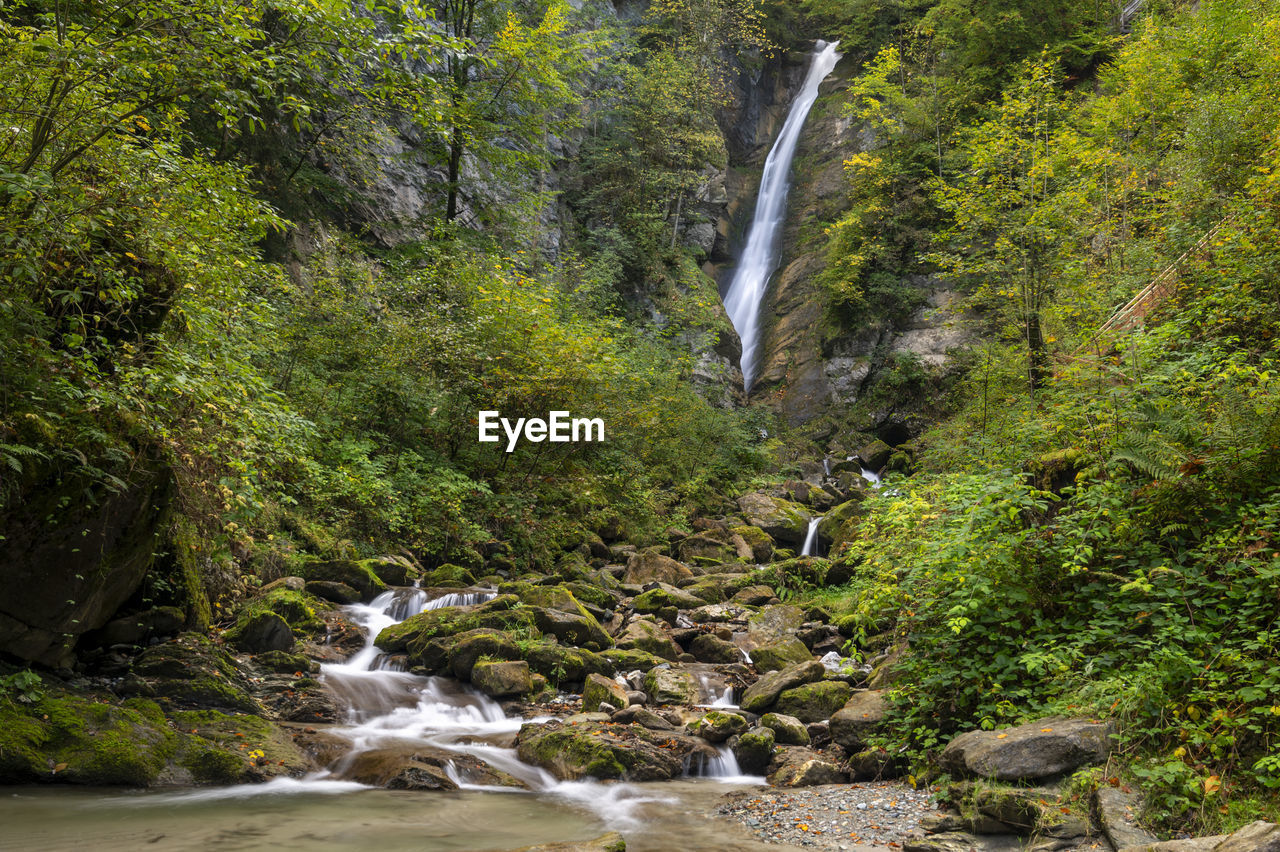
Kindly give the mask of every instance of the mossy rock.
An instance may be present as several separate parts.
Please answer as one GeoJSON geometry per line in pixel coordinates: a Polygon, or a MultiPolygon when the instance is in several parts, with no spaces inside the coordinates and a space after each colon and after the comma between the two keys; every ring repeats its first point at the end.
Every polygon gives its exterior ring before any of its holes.
{"type": "Polygon", "coordinates": [[[227,633],[234,635],[243,629],[247,623],[264,612],[270,612],[280,617],[295,634],[316,637],[324,636],[328,628],[318,614],[329,607],[311,594],[281,586],[274,588],[264,594],[244,602],[238,609],[236,623],[227,633]]]}
{"type": "Polygon", "coordinates": [[[774,541],[765,531],[756,526],[747,525],[733,526],[730,531],[740,536],[747,545],[751,548],[754,560],[758,563],[766,563],[772,558],[774,547],[774,541]]]}
{"type": "Polygon", "coordinates": [[[60,782],[80,784],[141,787],[154,784],[178,749],[179,739],[156,702],[135,698],[118,703],[105,696],[85,697],[50,692],[30,705],[0,698],[0,783],[60,782]]]}
{"type": "Polygon", "coordinates": [[[571,582],[565,586],[579,602],[584,602],[605,609],[611,609],[617,606],[618,598],[607,590],[589,582],[571,582]]]}
{"type": "Polygon", "coordinates": [[[424,573],[421,578],[420,585],[427,588],[465,588],[474,584],[475,580],[473,573],[459,565],[446,563],[433,570],[424,573]]]}
{"type": "Polygon", "coordinates": [[[820,681],[781,691],[774,710],[778,713],[792,716],[805,723],[813,723],[829,719],[834,714],[844,707],[852,694],[852,689],[848,684],[840,681],[820,681]]]}
{"type": "Polygon", "coordinates": [[[365,601],[371,600],[378,594],[388,589],[387,585],[372,569],[368,563],[349,560],[302,562],[297,569],[298,575],[308,580],[322,580],[343,583],[357,590],[365,601]]]}
{"type": "Polygon", "coordinates": [[[637,670],[645,672],[665,662],[662,658],[648,652],[636,649],[625,649],[611,648],[601,652],[600,656],[614,666],[615,670],[625,672],[637,670]]]}
{"type": "Polygon", "coordinates": [[[738,714],[715,710],[708,712],[697,721],[689,725],[690,732],[712,743],[718,743],[723,742],[733,736],[744,733],[749,727],[748,719],[738,714]]]}
{"type": "Polygon", "coordinates": [[[527,643],[521,650],[521,655],[529,664],[531,670],[546,677],[552,684],[580,683],[590,674],[610,675],[614,666],[602,655],[584,649],[567,647],[551,641],[527,643]]]}
{"type": "Polygon", "coordinates": [[[244,651],[253,652],[278,651],[291,651],[296,643],[296,639],[287,622],[274,612],[268,611],[261,611],[248,618],[240,620],[233,629],[227,631],[224,637],[227,642],[244,651]]]}
{"type": "Polygon", "coordinates": [[[183,736],[183,744],[176,762],[189,771],[197,782],[213,784],[244,783],[284,775],[298,776],[314,767],[286,731],[274,723],[255,715],[228,713],[212,710],[170,712],[171,723],[183,736]]]}
{"type": "Polygon", "coordinates": [[[542,636],[536,625],[535,613],[530,609],[515,607],[518,602],[514,596],[501,596],[472,609],[444,607],[419,613],[382,630],[375,639],[376,646],[388,653],[408,652],[411,664],[418,661],[431,641],[478,629],[500,630],[512,636],[533,639],[542,636]]]}
{"type": "Polygon", "coordinates": [[[644,781],[668,780],[682,775],[686,758],[697,752],[706,753],[710,748],[696,739],[659,731],[651,731],[638,725],[610,725],[594,722],[567,724],[554,722],[547,724],[525,724],[517,737],[517,754],[521,760],[546,769],[562,781],[586,778],[644,781]]]}
{"type": "Polygon", "coordinates": [[[748,773],[762,773],[772,760],[775,746],[775,736],[772,730],[762,727],[757,727],[749,730],[739,736],[731,745],[731,749],[743,772],[748,773]]]}
{"type": "Polygon", "coordinates": [[[260,712],[260,708],[247,692],[247,685],[230,656],[201,634],[186,633],[171,641],[147,648],[137,659],[132,668],[133,678],[127,682],[126,688],[145,697],[158,697],[168,703],[187,708],[217,708],[250,713],[260,712]]]}
{"type": "Polygon", "coordinates": [[[679,589],[660,587],[644,592],[633,599],[632,606],[638,612],[648,614],[657,612],[666,607],[674,607],[679,610],[695,609],[709,602],[679,589]]]}
{"type": "Polygon", "coordinates": [[[252,656],[252,660],[255,665],[272,672],[287,674],[298,672],[306,673],[315,672],[318,668],[315,663],[305,656],[279,651],[269,651],[252,656]]]}
{"type": "Polygon", "coordinates": [[[420,570],[406,558],[401,556],[382,556],[363,560],[358,563],[373,573],[381,580],[389,586],[407,586],[420,576],[420,570]]]}
{"type": "Polygon", "coordinates": [[[759,647],[751,651],[752,662],[759,673],[781,670],[793,665],[810,660],[813,656],[805,645],[797,638],[792,637],[767,645],[759,647]]]}

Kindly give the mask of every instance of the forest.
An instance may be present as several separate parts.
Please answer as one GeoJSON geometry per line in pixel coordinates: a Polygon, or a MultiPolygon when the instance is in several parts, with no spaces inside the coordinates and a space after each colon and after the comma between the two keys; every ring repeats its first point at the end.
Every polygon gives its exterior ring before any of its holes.
{"type": "MultiPolygon", "coordinates": [[[[994,796],[1027,810],[1027,778],[963,780],[948,743],[1045,719],[1103,720],[1112,732],[1104,762],[1075,764],[1055,783],[1063,814],[1096,812],[1099,789],[1129,792],[1149,841],[1227,834],[1280,813],[1280,45],[1280,4],[1272,0],[1151,0],[1138,4],[948,0],[19,0],[0,6],[0,574],[0,783],[154,786],[254,781],[315,770],[317,747],[280,745],[291,715],[250,688],[231,701],[223,687],[266,666],[297,674],[288,696],[320,694],[332,659],[311,648],[371,626],[339,611],[391,588],[492,589],[494,597],[422,612],[367,638],[417,674],[482,683],[471,667],[527,662],[532,685],[504,696],[588,695],[592,678],[640,669],[651,705],[698,705],[689,695],[660,699],[662,662],[716,663],[743,712],[754,685],[832,651],[856,670],[787,683],[800,722],[829,726],[840,779],[879,778],[934,792],[973,825],[994,796]],[[738,339],[721,303],[749,217],[762,163],[817,40],[839,41],[840,63],[822,87],[799,147],[757,382],[744,390],[738,339]],[[606,441],[477,442],[482,412],[534,419],[558,411],[603,421],[606,441]],[[198,733],[204,712],[259,732],[252,759],[198,733]],[[148,657],[182,646],[172,659],[226,681],[194,698],[148,657]],[[870,691],[884,701],[873,727],[842,743],[836,711],[870,691]],[[806,646],[772,666],[760,623],[773,610],[797,613],[777,643],[806,646]],[[470,657],[441,639],[489,631],[470,657]],[[288,643],[260,642],[264,619],[283,623],[288,643]],[[738,602],[733,619],[697,613],[738,602]],[[710,638],[742,648],[716,659],[710,638]]],[[[731,742],[744,774],[790,777],[782,732],[752,772],[746,744],[760,727],[746,712],[731,742]]],[[[638,778],[628,757],[614,774],[593,756],[567,777],[638,778]]],[[[522,761],[552,769],[527,723],[516,745],[522,761]]],[[[679,729],[716,747],[711,711],[679,729]]],[[[1055,837],[1039,810],[1022,836],[1055,837]]]]}

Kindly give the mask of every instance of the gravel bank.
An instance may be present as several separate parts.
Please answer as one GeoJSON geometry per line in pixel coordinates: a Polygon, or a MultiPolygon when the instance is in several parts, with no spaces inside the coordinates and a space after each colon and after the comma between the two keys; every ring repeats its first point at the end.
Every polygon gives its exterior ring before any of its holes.
{"type": "Polygon", "coordinates": [[[762,840],[820,849],[853,850],[863,847],[899,848],[908,836],[920,833],[919,824],[923,817],[938,810],[931,790],[919,790],[894,782],[868,782],[793,789],[744,790],[730,794],[716,810],[717,815],[740,822],[762,840]]]}

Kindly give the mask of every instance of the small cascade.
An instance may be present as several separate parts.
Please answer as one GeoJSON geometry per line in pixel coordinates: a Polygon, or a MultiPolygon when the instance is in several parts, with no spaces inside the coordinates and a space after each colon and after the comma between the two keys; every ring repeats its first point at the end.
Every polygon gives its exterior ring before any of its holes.
{"type": "Polygon", "coordinates": [[[717,755],[713,757],[705,754],[694,755],[686,764],[685,775],[692,777],[714,778],[725,783],[759,784],[764,782],[763,777],[744,775],[734,754],[728,744],[722,744],[717,747],[717,755]]]}
{"type": "Polygon", "coordinates": [[[761,183],[752,221],[748,229],[745,247],[724,300],[725,308],[742,342],[741,368],[745,391],[750,391],[757,372],[760,338],[759,315],[768,284],[778,262],[778,247],[785,220],[790,169],[804,123],[818,95],[819,86],[835,67],[841,56],[836,51],[837,44],[818,41],[804,84],[795,98],[779,135],[767,158],[761,177],[761,183]]]}
{"type": "Polygon", "coordinates": [[[425,611],[454,606],[475,606],[491,600],[497,596],[496,592],[484,590],[476,591],[452,592],[427,602],[420,611],[425,611]]]}
{"type": "Polygon", "coordinates": [[[697,706],[703,708],[728,709],[737,709],[738,705],[734,702],[734,690],[732,686],[706,672],[696,671],[695,675],[699,685],[700,693],[700,702],[697,706]]]}
{"type": "Polygon", "coordinates": [[[861,468],[861,476],[869,482],[870,482],[873,488],[878,489],[881,487],[881,479],[879,475],[869,470],[865,468],[861,468]]]}
{"type": "Polygon", "coordinates": [[[813,556],[818,555],[815,551],[817,543],[817,533],[819,524],[821,523],[822,516],[810,520],[800,556],[813,556]]]}

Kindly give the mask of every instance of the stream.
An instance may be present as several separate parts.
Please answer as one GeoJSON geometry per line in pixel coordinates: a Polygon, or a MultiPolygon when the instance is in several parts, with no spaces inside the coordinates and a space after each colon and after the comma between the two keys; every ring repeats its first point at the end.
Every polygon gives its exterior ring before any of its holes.
{"type": "MultiPolygon", "coordinates": [[[[545,770],[520,762],[511,743],[522,724],[547,720],[509,717],[495,701],[452,679],[420,676],[401,671],[373,643],[379,631],[416,613],[443,606],[474,605],[494,597],[494,592],[471,591],[430,598],[423,590],[404,588],[385,592],[370,603],[347,606],[348,616],[366,632],[366,645],[343,663],[322,666],[323,682],[347,708],[347,721],[325,733],[348,744],[344,754],[323,771],[301,779],[283,778],[260,784],[177,791],[85,791],[50,788],[0,789],[0,850],[68,850],[92,836],[95,852],[144,848],[161,850],[348,849],[480,850],[517,848],[539,843],[589,840],[613,830],[622,833],[631,849],[681,849],[750,850],[764,847],[736,826],[707,816],[723,795],[741,784],[763,784],[765,779],[742,775],[729,749],[688,767],[688,778],[667,782],[639,783],[558,780],[545,770]],[[397,791],[374,788],[343,779],[344,772],[363,757],[396,748],[425,749],[473,758],[522,782],[528,789],[491,786],[471,781],[464,760],[446,769],[459,791],[397,791]]],[[[732,708],[732,691],[702,677],[706,705],[732,708]]]]}

